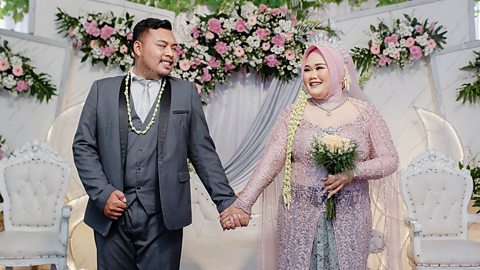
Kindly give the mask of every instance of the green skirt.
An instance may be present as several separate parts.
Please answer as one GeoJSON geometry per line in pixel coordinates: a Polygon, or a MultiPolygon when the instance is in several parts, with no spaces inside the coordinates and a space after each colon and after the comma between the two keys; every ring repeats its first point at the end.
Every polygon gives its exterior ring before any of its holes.
{"type": "Polygon", "coordinates": [[[324,211],[320,217],[317,224],[317,230],[312,249],[310,269],[313,270],[340,270],[339,265],[338,258],[336,253],[335,238],[333,224],[332,220],[326,220],[324,211]]]}

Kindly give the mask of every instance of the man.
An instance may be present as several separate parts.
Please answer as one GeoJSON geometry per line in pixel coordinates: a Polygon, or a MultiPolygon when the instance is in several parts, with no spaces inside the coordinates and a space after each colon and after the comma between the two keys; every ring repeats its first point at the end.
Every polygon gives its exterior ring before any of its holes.
{"type": "MultiPolygon", "coordinates": [[[[177,58],[177,45],[169,21],[149,18],[139,22],[133,29],[133,48],[135,56],[135,65],[126,76],[102,79],[94,82],[83,109],[73,144],[73,150],[76,167],[89,198],[84,219],[85,223],[94,229],[97,254],[98,269],[179,269],[182,240],[182,228],[190,224],[192,220],[189,175],[187,164],[187,156],[191,160],[200,178],[220,213],[233,203],[235,195],[228,183],[208,130],[199,96],[194,84],[169,76],[177,58]]],[[[236,224],[224,229],[230,229],[240,225],[236,219],[236,224]]]]}

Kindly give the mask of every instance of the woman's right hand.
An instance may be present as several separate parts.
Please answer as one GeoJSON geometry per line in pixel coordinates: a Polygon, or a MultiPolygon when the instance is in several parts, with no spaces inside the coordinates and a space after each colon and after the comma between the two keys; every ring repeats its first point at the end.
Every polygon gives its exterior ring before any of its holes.
{"type": "Polygon", "coordinates": [[[226,209],[221,213],[219,218],[223,229],[226,230],[234,229],[238,227],[247,227],[250,219],[250,214],[246,213],[243,209],[237,207],[232,204],[226,209]]]}

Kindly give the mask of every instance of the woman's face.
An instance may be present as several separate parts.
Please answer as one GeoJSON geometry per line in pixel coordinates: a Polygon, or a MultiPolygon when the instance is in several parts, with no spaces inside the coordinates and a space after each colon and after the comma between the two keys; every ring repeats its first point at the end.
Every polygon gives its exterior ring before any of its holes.
{"type": "Polygon", "coordinates": [[[313,50],[307,57],[303,72],[303,81],[306,88],[308,92],[313,98],[317,99],[321,99],[325,98],[328,94],[330,87],[330,78],[328,69],[325,60],[318,50],[313,50]]]}

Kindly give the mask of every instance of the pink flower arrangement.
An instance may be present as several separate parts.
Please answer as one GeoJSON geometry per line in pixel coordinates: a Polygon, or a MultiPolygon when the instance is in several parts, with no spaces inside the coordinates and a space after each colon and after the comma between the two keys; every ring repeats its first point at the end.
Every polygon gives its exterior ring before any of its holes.
{"type": "Polygon", "coordinates": [[[0,42],[0,65],[1,91],[8,91],[17,94],[29,94],[35,97],[42,103],[44,100],[49,101],[56,93],[56,86],[53,84],[49,75],[44,73],[37,73],[31,64],[31,60],[27,57],[13,52],[7,41],[0,42]]]}
{"type": "Polygon", "coordinates": [[[394,24],[391,28],[382,22],[377,26],[371,25],[370,27],[373,37],[368,43],[368,48],[362,48],[356,47],[352,49],[352,57],[357,66],[362,76],[369,73],[368,71],[374,66],[382,67],[397,64],[402,68],[408,63],[420,60],[422,57],[427,56],[435,49],[442,49],[446,41],[446,31],[442,31],[443,26],[438,26],[436,22],[430,23],[426,20],[422,22],[405,14],[403,20],[398,19],[394,20],[394,24]]]}
{"type": "Polygon", "coordinates": [[[133,58],[132,45],[133,37],[132,28],[134,17],[126,13],[123,18],[115,16],[113,12],[103,13],[90,13],[84,16],[74,17],[70,16],[65,12],[60,9],[56,16],[56,22],[60,29],[72,42],[73,47],[79,50],[83,53],[82,62],[90,59],[92,65],[99,64],[120,67],[120,69],[125,70],[131,66],[134,62],[133,58]]]}
{"type": "Polygon", "coordinates": [[[176,69],[177,75],[184,79],[194,81],[202,85],[202,90],[207,93],[214,90],[215,83],[226,83],[233,72],[237,71],[243,68],[256,71],[265,77],[274,76],[286,82],[297,75],[297,69],[303,52],[305,48],[305,42],[314,26],[292,30],[284,30],[283,22],[288,22],[291,26],[297,23],[290,20],[295,16],[285,7],[271,8],[262,3],[256,8],[252,8],[252,3],[245,3],[243,7],[236,6],[234,10],[227,13],[222,12],[204,17],[199,17],[199,24],[193,25],[190,34],[191,40],[182,46],[186,53],[179,55],[180,59],[176,69]],[[280,29],[273,34],[271,29],[280,29]]]}

